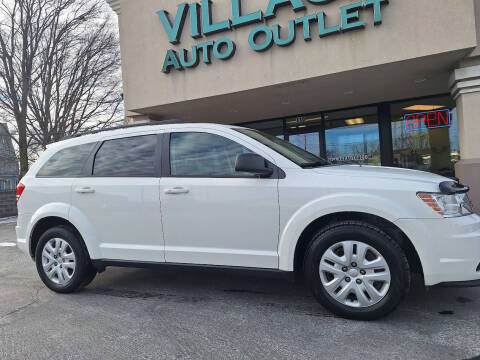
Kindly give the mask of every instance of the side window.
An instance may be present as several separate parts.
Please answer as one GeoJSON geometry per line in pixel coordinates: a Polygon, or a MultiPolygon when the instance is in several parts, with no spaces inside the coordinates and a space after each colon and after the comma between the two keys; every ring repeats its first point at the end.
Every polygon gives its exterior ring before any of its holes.
{"type": "Polygon", "coordinates": [[[81,176],[83,168],[95,144],[95,142],[83,145],[75,146],[63,149],[54,154],[42,167],[37,174],[38,177],[74,177],[81,176]]]}
{"type": "Polygon", "coordinates": [[[231,140],[218,135],[206,133],[171,133],[170,144],[170,160],[171,176],[178,177],[186,177],[190,176],[201,177],[253,177],[252,174],[243,173],[235,171],[235,166],[237,155],[244,153],[250,153],[250,150],[231,140]]]}
{"type": "Polygon", "coordinates": [[[104,177],[152,177],[156,176],[155,165],[155,152],[157,141],[157,135],[149,135],[145,136],[139,136],[105,141],[98,151],[95,157],[93,171],[93,176],[104,177]]]}

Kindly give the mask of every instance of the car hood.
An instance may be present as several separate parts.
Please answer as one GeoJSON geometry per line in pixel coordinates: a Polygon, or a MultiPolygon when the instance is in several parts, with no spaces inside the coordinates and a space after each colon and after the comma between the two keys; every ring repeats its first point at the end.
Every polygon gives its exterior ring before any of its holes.
{"type": "Polygon", "coordinates": [[[341,165],[339,166],[328,166],[312,169],[316,173],[333,175],[351,177],[371,177],[372,179],[376,179],[380,178],[404,181],[417,182],[429,184],[438,184],[444,181],[451,181],[451,179],[438,175],[426,172],[414,170],[399,168],[372,166],[350,165],[341,165]]]}

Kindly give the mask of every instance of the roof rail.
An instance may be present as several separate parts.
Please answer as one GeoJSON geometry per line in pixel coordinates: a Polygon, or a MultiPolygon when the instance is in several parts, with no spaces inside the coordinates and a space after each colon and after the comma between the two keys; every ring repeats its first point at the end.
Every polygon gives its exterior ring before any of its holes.
{"type": "Polygon", "coordinates": [[[168,120],[152,122],[135,124],[131,124],[102,129],[95,130],[91,131],[88,131],[65,137],[61,139],[64,140],[81,137],[82,136],[95,134],[103,132],[118,130],[138,127],[147,126],[167,125],[174,124],[185,124],[182,120],[171,119],[173,120],[168,120]]]}

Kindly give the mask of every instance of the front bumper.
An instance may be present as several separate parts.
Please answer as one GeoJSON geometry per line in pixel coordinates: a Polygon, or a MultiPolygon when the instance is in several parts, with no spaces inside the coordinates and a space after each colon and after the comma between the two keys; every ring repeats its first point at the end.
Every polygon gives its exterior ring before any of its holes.
{"type": "Polygon", "coordinates": [[[466,217],[430,219],[401,219],[395,223],[402,229],[412,242],[416,249],[422,265],[425,281],[425,285],[430,286],[443,283],[473,281],[480,280],[480,216],[476,215],[464,216],[466,217]]]}

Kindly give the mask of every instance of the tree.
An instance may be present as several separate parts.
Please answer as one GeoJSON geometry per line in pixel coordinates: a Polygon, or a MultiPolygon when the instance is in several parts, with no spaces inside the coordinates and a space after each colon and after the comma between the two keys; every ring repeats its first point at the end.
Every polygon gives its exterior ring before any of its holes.
{"type": "Polygon", "coordinates": [[[29,157],[46,148],[47,144],[84,131],[102,129],[122,120],[122,110],[121,81],[119,43],[116,29],[103,0],[0,0],[0,108],[8,123],[14,128],[13,137],[18,146],[21,176],[25,174],[29,165],[29,157]]]}

